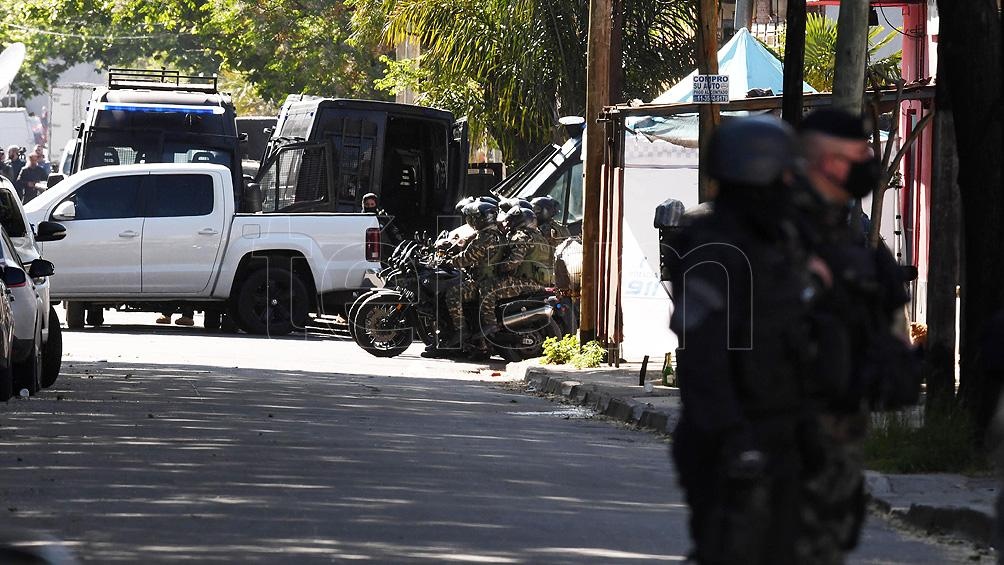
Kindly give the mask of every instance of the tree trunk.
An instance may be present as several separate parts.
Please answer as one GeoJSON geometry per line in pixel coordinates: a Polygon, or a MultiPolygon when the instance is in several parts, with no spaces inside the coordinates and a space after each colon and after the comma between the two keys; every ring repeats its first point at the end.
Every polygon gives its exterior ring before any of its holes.
{"type": "MultiPolygon", "coordinates": [[[[717,56],[718,44],[717,37],[719,24],[718,19],[718,0],[699,0],[699,6],[695,56],[699,75],[718,74],[718,60],[717,56]]],[[[700,106],[699,115],[699,143],[701,148],[705,147],[712,134],[720,122],[720,111],[717,104],[705,104],[700,106]]],[[[699,154],[699,165],[698,194],[700,202],[706,202],[712,199],[709,180],[703,172],[705,168],[705,151],[701,150],[699,154]]]]}
{"type": "Polygon", "coordinates": [[[841,0],[837,26],[837,39],[833,88],[833,106],[854,113],[861,113],[863,106],[865,69],[867,46],[869,2],[865,0],[841,0]]]}
{"type": "MultiPolygon", "coordinates": [[[[960,206],[957,183],[958,165],[954,135],[953,111],[949,89],[946,81],[938,81],[936,88],[936,106],[933,130],[932,173],[927,302],[927,332],[926,352],[923,370],[927,388],[927,408],[932,409],[948,405],[955,399],[956,289],[959,282],[960,206]]],[[[946,60],[939,58],[938,76],[947,76],[946,60]]]]}
{"type": "Polygon", "coordinates": [[[784,46],[783,86],[782,99],[782,118],[794,127],[798,126],[801,120],[803,112],[802,97],[802,86],[804,79],[805,40],[806,16],[806,0],[789,0],[787,7],[787,19],[786,38],[784,46]]]}
{"type": "Polygon", "coordinates": [[[963,405],[973,415],[981,441],[993,413],[1001,384],[991,379],[983,367],[982,337],[990,318],[1004,306],[1004,263],[1000,256],[1004,243],[1004,190],[1002,172],[1004,153],[1004,130],[1001,112],[1001,22],[996,0],[938,0],[940,18],[939,59],[944,61],[945,75],[938,78],[947,83],[951,97],[959,162],[958,178],[963,222],[963,270],[961,328],[961,371],[960,394],[963,405]]]}

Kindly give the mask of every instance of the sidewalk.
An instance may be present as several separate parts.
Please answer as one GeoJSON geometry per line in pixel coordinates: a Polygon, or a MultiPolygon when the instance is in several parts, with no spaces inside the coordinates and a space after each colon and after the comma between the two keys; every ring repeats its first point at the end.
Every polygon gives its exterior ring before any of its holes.
{"type": "MultiPolygon", "coordinates": [[[[588,407],[607,417],[646,429],[668,434],[672,432],[680,415],[679,389],[661,386],[661,363],[649,363],[645,382],[653,385],[649,393],[639,384],[640,363],[621,364],[621,368],[603,368],[578,370],[570,366],[540,366],[537,359],[520,363],[509,363],[506,372],[511,377],[522,378],[533,391],[564,397],[575,403],[588,407]]],[[[994,506],[1000,481],[993,478],[974,478],[949,474],[897,475],[866,471],[866,484],[873,503],[884,512],[928,533],[945,533],[960,536],[983,545],[991,545],[994,523],[994,506]]]]}

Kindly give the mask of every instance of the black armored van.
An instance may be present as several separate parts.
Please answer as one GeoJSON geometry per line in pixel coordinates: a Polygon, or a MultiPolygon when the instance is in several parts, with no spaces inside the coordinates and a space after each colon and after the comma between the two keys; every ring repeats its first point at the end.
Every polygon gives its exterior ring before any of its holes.
{"type": "Polygon", "coordinates": [[[407,237],[417,233],[435,234],[456,217],[453,208],[463,191],[468,162],[467,122],[455,120],[451,112],[419,106],[362,100],[336,99],[291,95],[283,105],[256,178],[262,212],[360,212],[362,195],[372,192],[379,196],[381,205],[393,219],[399,231],[407,237]]]}

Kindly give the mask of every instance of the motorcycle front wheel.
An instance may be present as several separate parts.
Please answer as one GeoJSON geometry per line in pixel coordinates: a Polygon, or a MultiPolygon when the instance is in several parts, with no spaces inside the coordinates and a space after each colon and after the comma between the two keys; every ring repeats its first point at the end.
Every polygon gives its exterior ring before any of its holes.
{"type": "Polygon", "coordinates": [[[356,326],[353,338],[362,349],[377,357],[394,357],[401,354],[413,343],[413,330],[407,316],[408,305],[380,295],[375,295],[358,306],[353,322],[356,326]]]}

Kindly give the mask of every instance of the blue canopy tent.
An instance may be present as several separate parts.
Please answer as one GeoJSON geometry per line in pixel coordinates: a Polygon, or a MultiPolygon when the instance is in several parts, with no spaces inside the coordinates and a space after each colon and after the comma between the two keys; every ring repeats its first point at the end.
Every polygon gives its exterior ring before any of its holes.
{"type": "MultiPolygon", "coordinates": [[[[781,62],[743,27],[718,51],[719,74],[729,76],[729,100],[745,99],[749,91],[754,89],[769,90],[776,96],[783,91],[783,68],[781,62]]],[[[698,143],[698,120],[696,114],[682,114],[668,117],[649,117],[630,120],[627,125],[630,130],[648,137],[667,141],[687,147],[696,147],[698,143]]],[[[654,104],[688,103],[693,101],[693,77],[699,72],[695,70],[663,94],[653,100],[654,104]]],[[[815,89],[803,82],[803,93],[816,93],[815,89]]]]}

